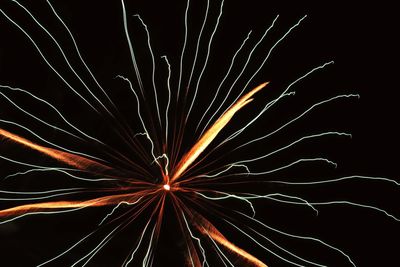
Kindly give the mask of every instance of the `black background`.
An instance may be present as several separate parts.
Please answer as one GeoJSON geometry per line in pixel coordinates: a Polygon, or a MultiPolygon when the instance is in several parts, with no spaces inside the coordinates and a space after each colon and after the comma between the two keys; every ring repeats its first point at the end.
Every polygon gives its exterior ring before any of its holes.
{"type": "MultiPolygon", "coordinates": [[[[235,50],[249,30],[254,29],[255,38],[269,25],[276,14],[280,14],[280,21],[275,27],[282,33],[304,15],[309,16],[273,53],[270,61],[250,86],[256,85],[267,80],[271,81],[271,90],[279,90],[306,71],[324,62],[334,60],[335,64],[314,76],[297,89],[293,110],[297,109],[296,102],[313,103],[312,99],[321,99],[341,93],[359,93],[362,98],[331,105],[321,111],[326,113],[312,117],[282,138],[286,140],[295,140],[289,136],[301,136],[319,130],[330,129],[353,133],[353,139],[325,139],[311,144],[322,149],[326,148],[326,154],[339,164],[336,172],[328,171],[333,176],[359,174],[399,179],[397,156],[399,145],[397,128],[399,111],[397,94],[398,88],[397,76],[398,44],[396,37],[399,22],[394,13],[394,7],[381,2],[377,3],[348,4],[335,2],[322,4],[279,2],[248,1],[241,3],[226,1],[220,29],[213,46],[217,60],[211,64],[212,71],[218,71],[229,63],[229,57],[224,55],[235,50]]],[[[364,209],[336,206],[321,208],[318,219],[299,219],[298,225],[294,217],[303,214],[297,210],[293,215],[281,214],[278,208],[270,210],[261,206],[260,217],[284,230],[314,235],[346,251],[358,266],[397,266],[399,230],[398,223],[380,213],[364,209]]],[[[82,53],[98,78],[107,85],[117,74],[132,75],[122,25],[120,1],[107,2],[103,1],[53,1],[56,8],[76,37],[82,53]]],[[[57,245],[63,247],[63,238],[71,234],[78,238],[92,229],[88,223],[80,223],[86,218],[102,216],[92,212],[65,218],[66,222],[57,225],[59,218],[30,218],[1,230],[1,256],[4,266],[28,266],[52,255],[57,245]],[[68,232],[61,227],[71,223],[68,232]]],[[[54,93],[54,86],[63,86],[55,76],[41,60],[37,52],[17,28],[1,16],[0,23],[0,83],[37,91],[40,95],[53,97],[62,102],[65,95],[54,93]]],[[[173,67],[177,65],[182,42],[185,1],[174,2],[126,1],[128,14],[139,13],[148,25],[151,32],[152,43],[157,56],[166,54],[170,59],[173,67]]],[[[326,191],[334,197],[341,196],[330,191],[345,190],[343,195],[381,207],[399,217],[398,198],[399,192],[394,185],[387,186],[377,183],[350,183],[349,185],[335,186],[326,191]]],[[[22,1],[50,29],[57,33],[57,39],[68,42],[43,1],[22,1]]],[[[21,11],[8,1],[1,1],[0,8],[30,29],[35,39],[40,32],[21,11]]],[[[204,10],[198,2],[190,12],[190,19],[197,28],[204,10]]],[[[83,121],[91,119],[76,109],[73,101],[63,107],[72,117],[79,116],[83,121]]],[[[273,114],[278,122],[288,118],[292,107],[287,104],[273,114]]],[[[15,120],[12,110],[1,101],[1,119],[8,115],[15,120]]],[[[46,38],[41,35],[40,40],[51,58],[55,58],[56,49],[46,46],[46,38]]],[[[144,39],[140,44],[134,44],[140,58],[146,58],[144,39]]],[[[345,261],[336,259],[324,261],[330,266],[347,266],[345,261]]],[[[132,31],[139,29],[139,38],[146,38],[136,21],[131,18],[132,31]]],[[[218,4],[212,3],[212,16],[216,17],[218,4]]],[[[114,262],[111,255],[102,263],[108,265],[114,262]]],[[[161,252],[160,256],[174,258],[174,254],[161,252]]],[[[286,266],[281,262],[271,262],[270,266],[286,266]]],[[[161,265],[175,260],[167,258],[161,265]]],[[[202,86],[213,87],[211,81],[202,86]]],[[[250,134],[257,134],[257,130],[251,130],[250,134]]],[[[206,104],[207,98],[199,98],[206,104]]],[[[266,55],[261,52],[257,56],[266,55]]]]}

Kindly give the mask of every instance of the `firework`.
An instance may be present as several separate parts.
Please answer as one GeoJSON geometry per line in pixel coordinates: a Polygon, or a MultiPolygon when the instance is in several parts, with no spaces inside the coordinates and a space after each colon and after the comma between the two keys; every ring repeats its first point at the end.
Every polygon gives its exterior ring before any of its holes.
{"type": "MultiPolygon", "coordinates": [[[[353,196],[351,184],[362,187],[368,184],[389,187],[383,191],[396,197],[399,183],[391,178],[334,174],[336,163],[322,153],[319,144],[328,139],[334,142],[351,137],[350,133],[330,128],[328,115],[319,115],[336,103],[353,102],[360,97],[356,93],[320,94],[298,98],[311,79],[320,75],[333,65],[333,61],[308,64],[283,78],[274,72],[277,51],[288,46],[307,18],[304,14],[289,22],[277,16],[267,17],[265,27],[257,31],[241,30],[230,35],[224,22],[224,1],[187,2],[179,16],[168,13],[168,18],[179,17],[179,34],[174,39],[174,52],[155,41],[154,24],[147,24],[146,15],[132,13],[132,3],[122,0],[108,14],[119,23],[100,40],[91,40],[97,53],[114,47],[113,52],[86,57],[90,48],[79,45],[82,36],[75,36],[79,26],[68,20],[60,4],[47,1],[35,4],[16,1],[1,6],[2,24],[6,23],[25,47],[30,47],[39,68],[35,73],[51,73],[40,79],[46,90],[35,89],[31,83],[0,84],[0,93],[3,110],[0,129],[2,170],[0,223],[7,233],[19,228],[30,230],[10,235],[11,239],[33,241],[57,244],[43,250],[27,247],[32,254],[30,259],[22,259],[20,264],[42,266],[139,266],[289,266],[325,266],[333,264],[354,266],[358,263],[347,250],[314,234],[299,234],[308,227],[295,229],[300,225],[316,226],[326,206],[347,206],[395,223],[400,220],[397,214],[362,196],[353,196]],[[47,233],[35,237],[33,229],[41,229],[47,233]]],[[[95,20],[88,19],[88,28],[95,29],[95,20]]],[[[330,220],[343,215],[335,210],[330,220]]],[[[332,154],[337,145],[326,149],[332,154]]]]}

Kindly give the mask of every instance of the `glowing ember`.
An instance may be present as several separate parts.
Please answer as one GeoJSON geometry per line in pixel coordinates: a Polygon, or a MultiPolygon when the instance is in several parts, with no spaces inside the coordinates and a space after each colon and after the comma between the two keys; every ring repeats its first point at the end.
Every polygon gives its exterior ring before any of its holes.
{"type": "Polygon", "coordinates": [[[170,185],[168,184],[164,184],[163,187],[166,191],[169,191],[170,189],[170,185]]]}

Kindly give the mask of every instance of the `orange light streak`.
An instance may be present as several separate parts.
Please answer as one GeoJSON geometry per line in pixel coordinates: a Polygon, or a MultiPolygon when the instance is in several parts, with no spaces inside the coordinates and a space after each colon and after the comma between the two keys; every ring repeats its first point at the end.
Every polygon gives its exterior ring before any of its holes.
{"type": "Polygon", "coordinates": [[[179,178],[184,172],[198,157],[207,147],[215,138],[218,134],[228,123],[234,115],[239,110],[253,100],[251,97],[256,93],[266,86],[268,82],[261,84],[242,97],[223,114],[219,117],[217,121],[202,135],[198,141],[182,158],[178,164],[176,170],[172,175],[171,182],[179,178]]]}
{"type": "Polygon", "coordinates": [[[218,231],[217,233],[213,232],[207,232],[208,235],[214,240],[228,249],[236,253],[250,262],[259,267],[268,267],[268,266],[255,257],[244,250],[238,247],[229,241],[223,236],[218,231]]]}
{"type": "Polygon", "coordinates": [[[229,250],[235,253],[243,258],[248,261],[249,265],[260,267],[269,267],[266,264],[246,251],[240,248],[225,238],[222,234],[214,225],[201,215],[196,212],[192,210],[189,214],[191,218],[192,223],[196,226],[199,231],[208,236],[215,241],[229,250]]]}
{"type": "Polygon", "coordinates": [[[2,136],[13,141],[17,143],[25,146],[42,153],[52,158],[78,169],[87,171],[91,168],[95,169],[98,171],[102,171],[112,169],[107,166],[92,160],[86,158],[81,156],[75,155],[71,153],[65,152],[55,149],[42,146],[34,143],[26,139],[15,134],[9,132],[0,128],[0,137],[2,136]]]}
{"type": "Polygon", "coordinates": [[[151,194],[150,190],[141,191],[141,192],[126,194],[115,195],[96,198],[88,200],[80,201],[57,201],[38,203],[22,205],[14,207],[8,209],[0,210],[0,217],[18,216],[19,215],[31,212],[38,212],[51,210],[66,209],[80,208],[89,207],[98,207],[118,204],[123,201],[126,202],[133,202],[141,197],[151,194]]]}

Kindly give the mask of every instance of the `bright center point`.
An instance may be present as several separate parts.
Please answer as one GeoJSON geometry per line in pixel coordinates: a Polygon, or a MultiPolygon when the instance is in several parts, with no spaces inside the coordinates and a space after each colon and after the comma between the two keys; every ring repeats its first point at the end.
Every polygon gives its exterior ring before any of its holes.
{"type": "Polygon", "coordinates": [[[170,189],[170,185],[168,184],[164,184],[163,187],[165,190],[169,191],[170,189]]]}

